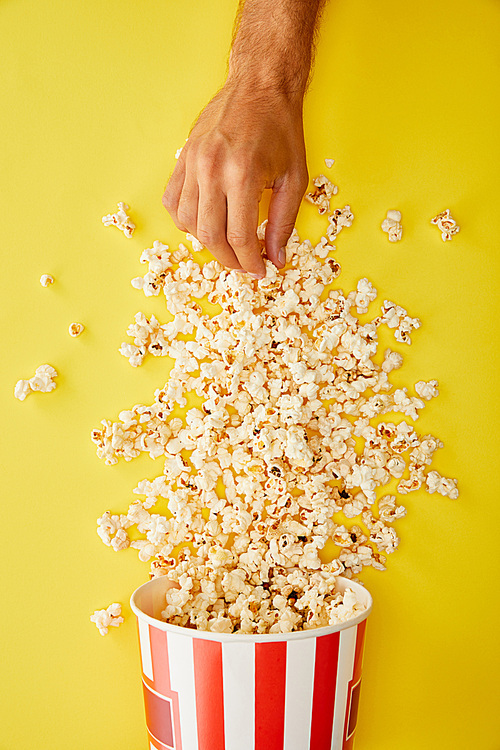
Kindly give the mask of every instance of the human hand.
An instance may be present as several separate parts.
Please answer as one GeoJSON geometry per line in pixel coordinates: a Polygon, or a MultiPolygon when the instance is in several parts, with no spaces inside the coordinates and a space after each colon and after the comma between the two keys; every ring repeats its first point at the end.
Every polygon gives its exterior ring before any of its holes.
{"type": "Polygon", "coordinates": [[[276,89],[254,87],[250,90],[239,82],[229,80],[204,109],[193,127],[161,200],[178,228],[193,235],[226,267],[246,272],[258,278],[266,275],[257,233],[259,205],[264,189],[272,189],[265,240],[266,255],[279,269],[285,265],[284,247],[293,229],[300,204],[308,184],[302,116],[302,97],[293,99],[276,89]]]}

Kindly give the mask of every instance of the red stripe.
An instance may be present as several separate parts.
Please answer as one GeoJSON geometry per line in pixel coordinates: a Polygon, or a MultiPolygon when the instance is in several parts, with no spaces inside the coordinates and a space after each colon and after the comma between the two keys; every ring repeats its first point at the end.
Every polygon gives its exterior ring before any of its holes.
{"type": "Polygon", "coordinates": [[[149,730],[147,730],[147,734],[149,743],[148,746],[148,750],[149,750],[151,744],[157,750],[171,750],[171,747],[170,749],[162,743],[155,737],[153,736],[149,730]]]}
{"type": "Polygon", "coordinates": [[[330,635],[322,636],[316,639],[316,650],[313,697],[311,733],[310,740],[310,750],[331,750],[335,694],[338,660],[340,633],[338,632],[330,635]]]}
{"type": "Polygon", "coordinates": [[[348,685],[348,695],[344,728],[344,740],[342,750],[352,750],[354,743],[355,733],[357,722],[358,710],[361,684],[360,681],[362,670],[363,655],[366,631],[366,619],[357,625],[355,652],[353,670],[353,676],[348,685]]]}
{"type": "Polygon", "coordinates": [[[148,625],[151,647],[154,685],[154,689],[158,692],[164,695],[170,695],[171,690],[167,642],[167,636],[166,632],[158,628],[148,625]]]}
{"type": "Polygon", "coordinates": [[[174,746],[174,735],[172,709],[172,704],[171,700],[161,697],[155,693],[143,682],[146,720],[147,727],[152,736],[164,746],[173,750],[174,746]]]}
{"type": "Polygon", "coordinates": [[[284,738],[285,703],[286,683],[286,642],[268,643],[270,644],[260,643],[255,644],[255,750],[283,750],[284,738]]]}
{"type": "Polygon", "coordinates": [[[361,675],[364,646],[367,620],[365,618],[357,627],[356,643],[353,676],[353,682],[356,683],[361,675]]]}
{"type": "Polygon", "coordinates": [[[222,643],[197,638],[193,638],[193,647],[196,704],[196,714],[199,750],[225,750],[224,723],[223,681],[222,654],[222,643]]]}

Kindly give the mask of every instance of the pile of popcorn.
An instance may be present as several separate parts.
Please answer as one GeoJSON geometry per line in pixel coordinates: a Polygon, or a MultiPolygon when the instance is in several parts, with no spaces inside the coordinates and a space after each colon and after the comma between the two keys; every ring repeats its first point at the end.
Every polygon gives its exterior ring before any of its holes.
{"type": "MultiPolygon", "coordinates": [[[[98,456],[110,465],[145,454],[165,460],[161,476],[140,482],[126,514],[104,513],[98,520],[98,533],[105,544],[118,551],[133,547],[143,562],[151,561],[151,576],[166,576],[177,585],[167,592],[164,619],[173,624],[217,632],[282,633],[334,624],[350,618],[362,607],[351,590],[335,593],[338,575],[353,579],[368,565],[381,570],[400,542],[392,523],[407,513],[394,494],[376,493],[395,479],[400,496],[422,488],[456,499],[458,483],[429,468],[441,441],[430,434],[419,435],[412,425],[426,401],[438,395],[438,381],[418,381],[414,394],[390,384],[390,372],[402,366],[403,356],[390,348],[377,358],[379,327],[392,328],[396,341],[407,344],[420,321],[394,302],[385,300],[368,322],[361,322],[378,293],[365,277],[347,294],[332,284],[341,272],[330,241],[354,220],[348,205],[329,214],[326,234],[316,246],[293,231],[286,248],[286,269],[279,271],[266,260],[266,278],[259,280],[223,268],[216,260],[199,265],[183,246],[173,253],[159,241],[141,255],[149,271],[132,282],[148,296],[163,293],[172,320],[164,324],[139,312],[128,332],[135,344],[122,345],[121,352],[138,366],[148,353],[174,360],[167,383],[155,392],[153,402],[122,411],[117,421],[104,420],[92,434],[98,456]],[[322,549],[332,540],[338,551],[331,561],[321,561],[322,549]],[[205,298],[213,312],[205,312],[197,301],[205,298]],[[187,409],[187,396],[197,406],[187,409]]],[[[333,191],[320,179],[317,200],[323,209],[325,195],[333,191]]],[[[265,225],[258,234],[263,241],[265,225]]]]}

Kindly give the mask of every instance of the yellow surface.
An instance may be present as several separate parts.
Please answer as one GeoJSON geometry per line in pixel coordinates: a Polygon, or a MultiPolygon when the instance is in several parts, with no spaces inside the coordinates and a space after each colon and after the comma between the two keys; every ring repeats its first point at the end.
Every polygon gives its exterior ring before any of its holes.
{"type": "MultiPolygon", "coordinates": [[[[1,378],[2,448],[2,577],[0,750],[146,750],[135,621],[127,603],[132,590],[147,578],[148,565],[141,564],[133,551],[117,554],[99,542],[94,521],[106,509],[125,512],[137,482],[162,472],[148,457],[108,468],[97,459],[89,434],[102,418],[116,418],[120,409],[151,401],[154,389],[164,383],[166,360],[151,358],[137,370],[116,352],[136,311],[166,316],[161,298],[146,299],[130,286],[130,278],[145,272],[138,255],[157,238],[172,244],[181,239],[160,203],[164,186],[193,119],[222,81],[236,0],[106,0],[1,0],[0,5],[0,166],[2,350],[1,378]],[[57,391],[18,402],[13,396],[14,383],[48,361],[60,372],[57,391]],[[103,639],[88,619],[92,611],[115,601],[124,603],[126,623],[103,639]],[[120,200],[128,202],[138,230],[131,241],[100,221],[120,200]],[[66,327],[75,320],[87,326],[81,338],[70,339],[66,327]],[[57,282],[45,290],[38,282],[41,273],[51,273],[57,282]]],[[[419,4],[382,0],[332,0],[324,19],[314,79],[307,98],[305,122],[310,173],[324,172],[324,156],[336,159],[331,175],[340,188],[337,204],[350,203],[356,218],[352,228],[341,233],[337,255],[344,268],[339,284],[347,291],[365,274],[379,289],[381,298],[394,300],[424,321],[412,347],[397,346],[407,357],[394,382],[410,385],[418,379],[438,378],[442,395],[426,407],[417,428],[438,435],[446,445],[434,461],[440,472],[460,478],[459,502],[420,492],[407,496],[408,515],[396,525],[403,541],[384,572],[368,570],[363,577],[376,599],[369,626],[356,750],[499,750],[500,744],[497,679],[498,559],[496,375],[498,371],[498,168],[499,4],[493,0],[423,0],[419,4]],[[379,227],[388,207],[403,211],[404,241],[391,245],[379,227]],[[449,206],[463,231],[445,244],[429,219],[449,206]]],[[[323,226],[312,208],[305,206],[298,225],[303,236],[318,237],[323,226]]]]}

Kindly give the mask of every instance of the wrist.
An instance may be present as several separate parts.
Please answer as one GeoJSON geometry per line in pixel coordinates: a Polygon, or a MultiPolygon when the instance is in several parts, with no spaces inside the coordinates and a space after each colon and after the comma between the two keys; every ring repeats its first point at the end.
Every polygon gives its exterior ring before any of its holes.
{"type": "Polygon", "coordinates": [[[240,95],[252,102],[268,102],[301,111],[307,83],[307,77],[299,76],[292,77],[281,69],[274,70],[271,66],[247,65],[240,65],[230,58],[227,78],[224,87],[226,91],[240,95]]]}

